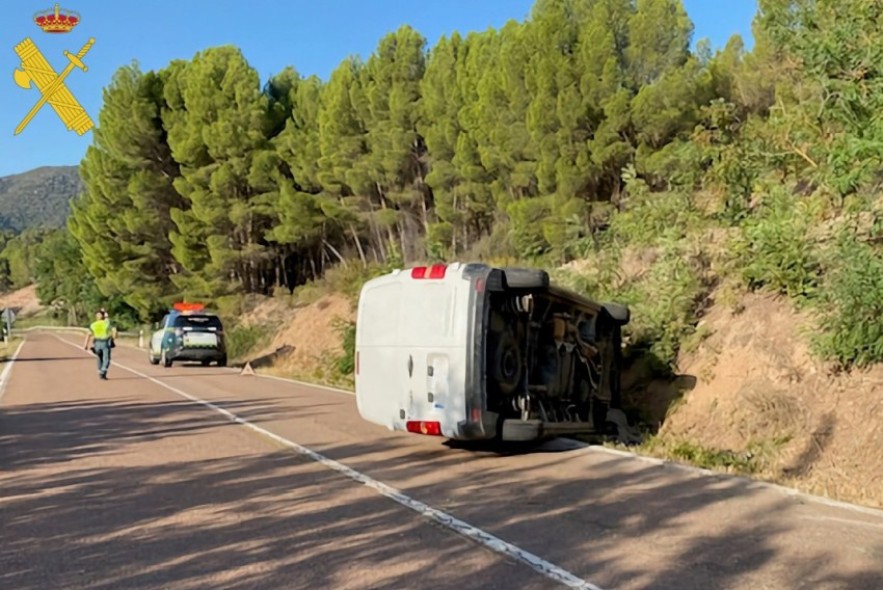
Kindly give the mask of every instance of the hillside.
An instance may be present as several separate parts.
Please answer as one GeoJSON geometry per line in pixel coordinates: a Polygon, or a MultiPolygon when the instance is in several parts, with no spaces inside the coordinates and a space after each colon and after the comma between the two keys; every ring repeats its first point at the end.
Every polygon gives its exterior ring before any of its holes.
{"type": "Polygon", "coordinates": [[[18,232],[31,228],[54,228],[62,226],[70,213],[69,201],[81,191],[81,184],[76,166],[60,166],[58,167],[42,167],[18,174],[0,177],[0,230],[10,230],[18,232]]]}

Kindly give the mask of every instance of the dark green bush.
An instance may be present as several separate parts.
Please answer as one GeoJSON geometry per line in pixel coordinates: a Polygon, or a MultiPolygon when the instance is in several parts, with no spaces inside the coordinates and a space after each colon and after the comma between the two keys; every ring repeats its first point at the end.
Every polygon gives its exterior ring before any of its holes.
{"type": "Polygon", "coordinates": [[[336,368],[339,374],[344,377],[353,375],[355,367],[356,326],[355,322],[338,319],[335,323],[335,328],[341,336],[341,343],[343,348],[343,352],[336,360],[336,368]]]}
{"type": "Polygon", "coordinates": [[[829,263],[830,268],[820,302],[820,329],[813,339],[814,351],[824,358],[835,361],[844,366],[864,366],[883,361],[883,267],[883,253],[879,248],[861,241],[855,235],[844,235],[840,239],[829,263]]]}

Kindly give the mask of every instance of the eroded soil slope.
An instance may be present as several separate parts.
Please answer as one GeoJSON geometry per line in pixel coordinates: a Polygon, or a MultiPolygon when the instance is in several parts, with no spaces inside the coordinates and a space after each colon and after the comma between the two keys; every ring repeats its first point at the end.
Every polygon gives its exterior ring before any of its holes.
{"type": "Polygon", "coordinates": [[[747,295],[736,313],[719,305],[711,309],[703,322],[710,335],[693,354],[684,354],[679,362],[680,384],[693,388],[674,400],[658,434],[668,444],[685,441],[705,447],[738,453],[757,466],[757,476],[816,493],[883,508],[883,483],[879,483],[883,467],[883,367],[838,376],[809,355],[806,333],[809,319],[793,311],[787,301],[769,295],[747,295]]]}

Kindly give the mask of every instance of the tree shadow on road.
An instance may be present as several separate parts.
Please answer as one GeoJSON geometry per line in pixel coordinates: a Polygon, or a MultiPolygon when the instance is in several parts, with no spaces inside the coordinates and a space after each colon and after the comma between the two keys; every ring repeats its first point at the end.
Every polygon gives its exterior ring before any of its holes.
{"type": "MultiPolygon", "coordinates": [[[[122,397],[115,399],[101,399],[19,405],[0,407],[0,470],[7,471],[38,464],[67,462],[88,455],[113,453],[128,444],[197,433],[220,424],[234,426],[222,416],[207,414],[202,407],[189,401],[147,402],[122,397]]],[[[281,411],[269,400],[253,399],[246,402],[232,401],[228,403],[230,410],[256,420],[265,415],[278,415],[281,411]]]]}
{"type": "MultiPolygon", "coordinates": [[[[148,403],[122,398],[116,400],[18,406],[0,412],[0,587],[33,590],[59,587],[96,589],[222,587],[229,590],[272,588],[451,588],[555,588],[553,581],[428,522],[387,498],[297,454],[268,445],[265,452],[246,451],[234,441],[248,432],[190,402],[148,403]]],[[[786,516],[799,505],[784,496],[762,492],[753,483],[739,479],[687,476],[612,455],[585,456],[590,450],[509,457],[448,448],[434,437],[411,444],[394,434],[352,444],[324,445],[316,450],[536,554],[606,588],[672,589],[759,588],[773,577],[780,588],[883,588],[881,568],[857,568],[831,561],[844,532],[834,528],[824,550],[814,550],[789,544],[802,534],[786,516]],[[753,498],[751,511],[733,508],[733,501],[753,498]],[[695,518],[708,523],[697,536],[695,518]]],[[[270,398],[220,404],[251,421],[270,419],[281,411],[270,398]]]]}

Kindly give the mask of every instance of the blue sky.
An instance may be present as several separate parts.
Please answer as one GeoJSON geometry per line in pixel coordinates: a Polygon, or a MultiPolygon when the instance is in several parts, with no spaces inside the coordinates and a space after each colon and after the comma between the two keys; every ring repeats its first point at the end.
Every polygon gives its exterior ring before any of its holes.
{"type": "MultiPolygon", "coordinates": [[[[64,0],[59,5],[81,14],[81,23],[69,34],[46,34],[33,23],[33,13],[54,9],[54,0],[17,0],[4,6],[0,27],[0,98],[0,176],[25,171],[39,166],[78,164],[91,140],[91,130],[81,137],[67,130],[48,105],[39,112],[21,134],[13,136],[14,129],[40,97],[36,89],[25,90],[14,84],[12,71],[21,65],[13,47],[29,36],[58,73],[68,64],[64,50],[76,53],[91,36],[96,42],[83,60],[89,71],[73,70],[65,82],[96,123],[103,89],[117,68],[137,60],[143,70],[160,69],[176,58],[190,58],[198,51],[216,45],[233,44],[239,47],[264,80],[290,64],[303,74],[326,77],[348,54],[370,55],[381,36],[407,23],[422,33],[431,45],[443,34],[501,27],[509,19],[524,20],[534,0],[426,0],[417,3],[406,0],[232,0],[198,1],[64,0]]],[[[733,33],[740,33],[750,47],[752,19],[756,11],[756,0],[683,0],[695,27],[695,40],[709,37],[714,47],[721,47],[733,33]]]]}

